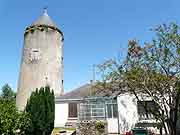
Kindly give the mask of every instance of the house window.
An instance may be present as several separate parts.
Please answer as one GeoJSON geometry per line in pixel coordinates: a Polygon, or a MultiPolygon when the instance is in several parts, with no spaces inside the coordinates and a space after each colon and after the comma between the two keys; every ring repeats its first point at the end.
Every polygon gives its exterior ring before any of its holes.
{"type": "Polygon", "coordinates": [[[104,118],[105,116],[104,105],[102,104],[91,104],[91,117],[94,118],[104,118]]]}
{"type": "Polygon", "coordinates": [[[105,108],[104,104],[96,103],[81,103],[80,105],[79,118],[80,120],[84,120],[99,119],[104,119],[105,117],[105,108]]]}
{"type": "Polygon", "coordinates": [[[158,107],[154,101],[138,101],[137,104],[137,109],[139,117],[139,120],[145,120],[154,119],[154,117],[152,113],[153,112],[157,112],[158,111],[158,107]]]}
{"type": "Polygon", "coordinates": [[[118,114],[117,104],[107,104],[107,117],[110,118],[117,118],[118,114]]]}
{"type": "Polygon", "coordinates": [[[118,116],[118,109],[117,104],[113,104],[112,106],[113,112],[113,118],[117,118],[118,116]]]}
{"type": "Polygon", "coordinates": [[[69,103],[69,112],[68,116],[71,118],[72,117],[77,117],[77,103],[69,103]]]}
{"type": "Polygon", "coordinates": [[[112,118],[112,109],[110,104],[107,104],[107,114],[108,118],[112,118]]]}

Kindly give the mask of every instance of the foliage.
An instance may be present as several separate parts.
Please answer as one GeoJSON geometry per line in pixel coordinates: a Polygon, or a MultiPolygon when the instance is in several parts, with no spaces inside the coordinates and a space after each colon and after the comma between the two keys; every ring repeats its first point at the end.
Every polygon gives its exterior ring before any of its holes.
{"type": "Polygon", "coordinates": [[[135,40],[130,40],[128,46],[128,52],[127,57],[123,63],[119,63],[118,60],[111,60],[99,66],[102,71],[106,73],[105,76],[105,81],[100,85],[102,89],[107,89],[112,91],[127,92],[133,93],[138,101],[144,100],[148,98],[152,99],[155,103],[159,109],[156,111],[150,109],[144,106],[145,109],[153,114],[155,118],[161,125],[165,130],[165,132],[172,135],[176,135],[176,125],[178,117],[179,108],[180,90],[180,30],[178,25],[174,23],[168,24],[170,25],[163,24],[154,29],[156,36],[150,43],[145,43],[143,46],[139,44],[139,42],[135,40]]]}
{"type": "Polygon", "coordinates": [[[100,133],[103,133],[105,129],[105,123],[101,121],[97,121],[95,124],[95,126],[96,130],[100,133]]]}
{"type": "Polygon", "coordinates": [[[30,127],[28,131],[27,129],[27,134],[40,135],[38,134],[47,135],[51,134],[52,131],[54,127],[55,108],[54,98],[54,94],[52,89],[51,91],[50,88],[48,86],[44,88],[43,87],[38,90],[37,88],[36,91],[31,94],[30,98],[27,103],[26,110],[30,115],[31,119],[31,129],[30,127]]]}
{"type": "Polygon", "coordinates": [[[23,112],[18,112],[15,105],[15,101],[14,100],[4,99],[0,99],[0,134],[5,135],[15,135],[17,131],[19,135],[26,135],[25,132],[26,129],[29,128],[30,123],[30,119],[28,114],[23,112]]]}
{"type": "Polygon", "coordinates": [[[10,99],[14,99],[15,98],[15,94],[12,89],[8,84],[5,84],[2,88],[2,92],[1,97],[3,98],[10,99]]]}

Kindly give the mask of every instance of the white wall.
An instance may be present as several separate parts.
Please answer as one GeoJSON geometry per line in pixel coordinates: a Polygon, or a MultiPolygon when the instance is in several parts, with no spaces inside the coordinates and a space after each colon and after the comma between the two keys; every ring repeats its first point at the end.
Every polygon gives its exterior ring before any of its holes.
{"type": "Polygon", "coordinates": [[[116,118],[107,118],[108,126],[108,133],[115,133],[113,134],[118,133],[118,119],[116,118]]]}
{"type": "Polygon", "coordinates": [[[119,125],[120,133],[124,133],[131,130],[135,125],[135,124],[138,120],[137,105],[136,100],[134,96],[129,94],[126,94],[118,96],[117,100],[118,104],[119,118],[119,125]]]}
{"type": "Polygon", "coordinates": [[[56,103],[55,106],[55,127],[64,127],[66,122],[67,122],[68,116],[68,103],[56,103]]]}

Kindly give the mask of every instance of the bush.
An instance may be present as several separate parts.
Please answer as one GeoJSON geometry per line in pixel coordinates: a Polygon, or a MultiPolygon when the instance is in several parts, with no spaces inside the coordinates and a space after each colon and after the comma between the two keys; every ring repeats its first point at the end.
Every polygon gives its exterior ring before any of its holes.
{"type": "Polygon", "coordinates": [[[7,135],[15,135],[17,131],[21,135],[26,135],[25,132],[29,127],[30,125],[30,118],[28,114],[24,112],[18,112],[16,108],[15,102],[14,100],[4,99],[0,99],[0,134],[7,135]]]}
{"type": "Polygon", "coordinates": [[[105,123],[101,121],[97,121],[95,127],[99,133],[103,133],[105,130],[105,123]]]}
{"type": "Polygon", "coordinates": [[[55,109],[54,95],[53,90],[49,90],[51,89],[47,86],[48,87],[43,87],[38,90],[37,88],[36,91],[31,94],[30,98],[27,103],[26,109],[24,110],[30,114],[31,122],[31,126],[26,132],[26,134],[39,135],[50,135],[54,127],[55,109]]]}

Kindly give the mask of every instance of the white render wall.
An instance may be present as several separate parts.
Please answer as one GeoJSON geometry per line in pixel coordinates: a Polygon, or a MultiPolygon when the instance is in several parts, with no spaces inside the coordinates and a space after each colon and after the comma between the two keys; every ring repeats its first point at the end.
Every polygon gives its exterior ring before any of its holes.
{"type": "Polygon", "coordinates": [[[58,127],[64,127],[68,119],[68,103],[56,103],[55,106],[55,120],[54,124],[56,124],[53,126],[58,127]]]}
{"type": "Polygon", "coordinates": [[[118,104],[119,118],[119,127],[120,133],[124,133],[131,130],[135,125],[135,124],[138,120],[137,106],[137,102],[135,97],[133,95],[127,94],[122,95],[121,93],[120,97],[119,95],[117,99],[118,104]]]}
{"type": "Polygon", "coordinates": [[[108,126],[108,133],[111,134],[109,133],[114,134],[118,133],[118,119],[116,118],[107,118],[108,126]]]}

